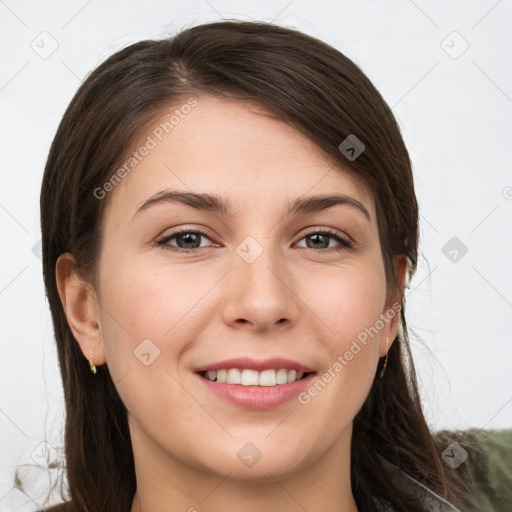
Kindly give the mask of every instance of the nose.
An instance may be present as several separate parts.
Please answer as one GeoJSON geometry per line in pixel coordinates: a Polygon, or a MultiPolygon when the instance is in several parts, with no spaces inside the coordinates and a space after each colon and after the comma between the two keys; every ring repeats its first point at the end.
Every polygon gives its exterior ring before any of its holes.
{"type": "Polygon", "coordinates": [[[224,303],[223,314],[225,324],[238,328],[246,324],[253,332],[263,332],[277,328],[285,329],[296,323],[299,315],[299,300],[294,284],[294,278],[291,271],[284,265],[282,257],[268,245],[264,246],[261,242],[250,244],[250,252],[234,252],[232,269],[225,284],[227,298],[224,303]],[[261,251],[253,261],[252,258],[261,251]]]}

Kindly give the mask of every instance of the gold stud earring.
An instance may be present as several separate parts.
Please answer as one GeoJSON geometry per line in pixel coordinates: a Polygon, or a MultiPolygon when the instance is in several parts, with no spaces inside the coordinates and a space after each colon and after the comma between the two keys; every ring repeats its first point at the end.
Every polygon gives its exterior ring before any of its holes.
{"type": "Polygon", "coordinates": [[[389,336],[386,337],[387,345],[387,349],[384,364],[379,375],[379,378],[382,378],[384,374],[387,364],[388,360],[389,348],[389,336]]]}
{"type": "Polygon", "coordinates": [[[96,374],[97,372],[96,366],[95,365],[92,360],[93,358],[93,351],[91,351],[91,358],[89,360],[89,366],[92,373],[96,374]]]}

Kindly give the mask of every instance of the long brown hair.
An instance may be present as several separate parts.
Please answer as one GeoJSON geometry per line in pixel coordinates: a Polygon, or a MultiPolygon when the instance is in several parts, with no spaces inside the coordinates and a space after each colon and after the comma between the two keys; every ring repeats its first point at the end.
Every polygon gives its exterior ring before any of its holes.
{"type": "MultiPolygon", "coordinates": [[[[40,199],[42,235],[43,274],[54,326],[65,397],[65,455],[70,504],[65,509],[74,512],[129,512],[136,489],[134,462],[125,408],[105,364],[93,376],[68,325],[56,287],[55,267],[58,256],[69,251],[75,256],[81,277],[93,284],[102,245],[102,218],[109,197],[99,201],[95,193],[126,158],[127,148],[158,113],[199,92],[230,98],[253,100],[306,135],[331,158],[361,176],[371,188],[375,199],[381,248],[389,294],[399,289],[392,258],[406,254],[416,270],[418,254],[418,211],[410,159],[395,118],[385,101],[358,66],[335,48],[298,31],[262,22],[222,21],[191,27],[168,39],[136,42],[111,56],[89,75],[73,98],[59,126],[47,160],[40,199]],[[365,150],[351,162],[337,146],[352,133],[365,144],[365,150]]],[[[369,396],[355,418],[352,441],[352,489],[359,510],[373,510],[371,495],[391,502],[398,511],[408,512],[420,509],[419,501],[403,495],[388,477],[379,455],[465,511],[470,509],[462,487],[441,460],[440,453],[423,415],[408,340],[404,299],[401,314],[404,336],[392,343],[384,378],[375,378],[369,396]]]]}

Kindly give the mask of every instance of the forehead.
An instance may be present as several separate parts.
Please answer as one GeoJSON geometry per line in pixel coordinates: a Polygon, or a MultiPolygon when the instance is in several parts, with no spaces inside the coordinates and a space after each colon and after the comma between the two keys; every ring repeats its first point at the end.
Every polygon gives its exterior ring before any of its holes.
{"type": "Polygon", "coordinates": [[[278,119],[254,102],[222,99],[206,95],[199,95],[194,108],[182,109],[186,101],[163,111],[145,128],[135,140],[123,163],[127,171],[110,193],[107,210],[130,218],[149,196],[166,189],[213,194],[227,198],[235,214],[246,208],[257,209],[282,207],[283,203],[305,195],[341,193],[349,195],[362,203],[375,219],[372,193],[364,180],[348,167],[342,166],[324,153],[314,142],[291,126],[278,119]]]}

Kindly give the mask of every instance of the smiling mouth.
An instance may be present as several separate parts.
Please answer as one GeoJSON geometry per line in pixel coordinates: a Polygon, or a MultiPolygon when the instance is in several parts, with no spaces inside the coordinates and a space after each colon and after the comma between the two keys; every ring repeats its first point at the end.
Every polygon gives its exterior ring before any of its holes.
{"type": "Polygon", "coordinates": [[[227,384],[249,386],[254,386],[269,387],[282,385],[296,382],[305,378],[315,372],[307,372],[283,369],[272,369],[261,371],[250,369],[231,368],[230,370],[222,369],[211,371],[201,371],[197,373],[207,380],[221,384],[227,384]]]}

